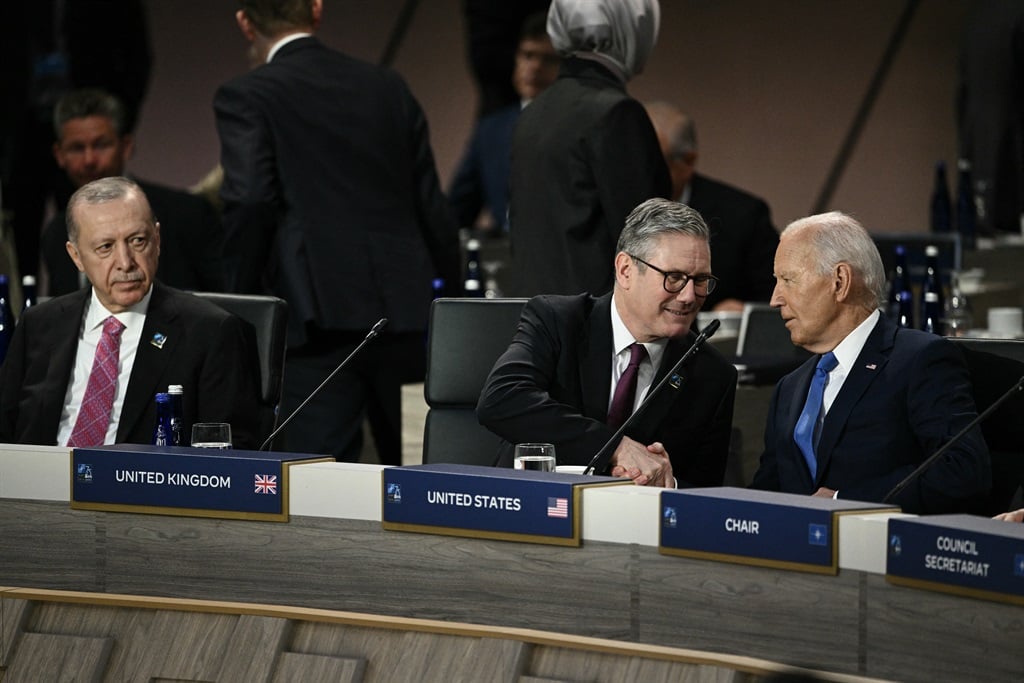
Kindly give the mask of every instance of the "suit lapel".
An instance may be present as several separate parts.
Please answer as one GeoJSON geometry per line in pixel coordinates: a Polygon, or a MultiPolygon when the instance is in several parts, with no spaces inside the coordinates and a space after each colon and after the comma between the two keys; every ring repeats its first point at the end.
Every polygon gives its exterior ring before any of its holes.
{"type": "Polygon", "coordinates": [[[853,366],[850,370],[824,421],[820,438],[816,452],[819,476],[826,471],[834,448],[852,412],[876,377],[878,377],[887,361],[894,342],[896,328],[890,325],[885,318],[881,317],[872,331],[853,366]]]}
{"type": "Polygon", "coordinates": [[[155,284],[124,400],[118,430],[117,440],[122,441],[136,428],[158,391],[166,391],[166,387],[161,388],[160,381],[165,375],[164,371],[179,348],[184,342],[183,328],[178,320],[178,312],[167,298],[165,289],[160,284],[155,284]]]}
{"type": "MultiPolygon", "coordinates": [[[[660,393],[651,398],[645,409],[645,413],[639,417],[640,424],[645,425],[645,429],[659,424],[663,421],[674,402],[686,394],[692,373],[692,365],[695,361],[695,356],[689,359],[675,374],[675,379],[671,379],[660,393]]],[[[693,342],[695,335],[689,334],[680,340],[669,340],[659,366],[656,371],[649,392],[653,390],[658,384],[674,366],[693,342]]]]}
{"type": "Polygon", "coordinates": [[[610,393],[610,375],[613,349],[610,310],[611,295],[606,295],[595,301],[593,309],[584,324],[584,328],[579,336],[579,364],[578,373],[585,415],[604,421],[607,416],[610,393]]]}
{"type": "MultiPolygon", "coordinates": [[[[85,305],[91,294],[91,288],[85,287],[75,296],[62,304],[49,339],[49,347],[45,353],[52,361],[48,364],[46,385],[53,389],[47,392],[40,409],[47,418],[40,423],[58,425],[63,411],[64,402],[71,379],[75,361],[85,305]]],[[[54,436],[57,431],[56,425],[53,431],[54,436]]]]}

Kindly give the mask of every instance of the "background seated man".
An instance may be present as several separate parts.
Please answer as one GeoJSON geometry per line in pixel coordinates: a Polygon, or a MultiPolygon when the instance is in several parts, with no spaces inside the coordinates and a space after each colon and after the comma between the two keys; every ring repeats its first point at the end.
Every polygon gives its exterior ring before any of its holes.
{"type": "MultiPolygon", "coordinates": [[[[161,227],[161,258],[157,276],[164,284],[191,291],[222,291],[225,285],[222,256],[223,232],[220,220],[211,204],[204,199],[184,191],[137,179],[161,227]]],[[[54,116],[56,140],[53,151],[57,162],[76,189],[96,179],[123,175],[133,150],[134,137],[125,127],[125,113],[121,102],[111,94],[97,89],[80,89],[65,95],[57,105],[54,116]]],[[[42,238],[42,253],[49,277],[48,295],[55,296],[76,291],[85,282],[66,255],[66,217],[64,211],[58,211],[45,228],[42,238]]]]}
{"type": "MultiPolygon", "coordinates": [[[[894,487],[976,416],[968,370],[959,349],[943,337],[897,326],[878,311],[883,300],[886,279],[880,255],[869,234],[856,220],[838,211],[800,219],[784,229],[775,258],[776,287],[770,304],[779,308],[793,343],[817,354],[777,384],[769,408],[762,456],[752,484],[754,488],[881,502],[894,487]]],[[[983,510],[991,487],[991,457],[977,426],[891,501],[912,514],[983,510]]]]}
{"type": "MultiPolygon", "coordinates": [[[[527,303],[511,345],[495,364],[477,406],[479,422],[503,439],[497,465],[511,466],[514,444],[531,441],[553,442],[559,464],[587,465],[657,382],[664,376],[693,343],[690,327],[708,292],[714,289],[707,227],[697,212],[684,205],[662,199],[650,199],[632,210],[619,237],[614,264],[614,291],[598,298],[586,294],[535,297],[527,303]],[[635,393],[620,413],[617,399],[635,372],[635,393]],[[640,363],[635,371],[629,371],[630,360],[640,363]]],[[[660,486],[710,486],[723,484],[738,372],[713,348],[706,345],[679,370],[679,386],[666,385],[615,446],[609,474],[660,486]]]]}
{"type": "Polygon", "coordinates": [[[771,219],[769,206],[764,200],[735,187],[695,172],[699,155],[695,124],[692,118],[673,105],[663,102],[652,102],[644,104],[656,131],[672,181],[672,198],[689,206],[699,212],[709,227],[716,271],[722,282],[706,299],[705,310],[743,311],[744,302],[767,302],[771,296],[774,280],[772,276],[773,259],[779,238],[771,219]]]}
{"type": "Polygon", "coordinates": [[[19,322],[0,373],[0,441],[48,445],[93,446],[121,442],[151,444],[156,418],[154,395],[175,383],[184,387],[183,416],[187,434],[195,421],[230,422],[235,447],[258,447],[256,424],[258,413],[257,381],[240,320],[210,303],[154,281],[161,248],[160,228],[139,185],[120,176],[95,180],[76,191],[69,202],[67,253],[92,286],[29,308],[19,322]]]}

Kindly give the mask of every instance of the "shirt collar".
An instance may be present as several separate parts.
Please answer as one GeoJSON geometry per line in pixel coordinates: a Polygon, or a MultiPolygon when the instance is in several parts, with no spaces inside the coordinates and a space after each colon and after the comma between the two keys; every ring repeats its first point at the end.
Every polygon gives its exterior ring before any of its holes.
{"type": "Polygon", "coordinates": [[[89,331],[102,325],[105,320],[112,315],[128,328],[130,322],[138,320],[144,320],[147,312],[153,290],[152,283],[150,289],[140,301],[121,313],[111,313],[98,299],[95,288],[93,288],[84,321],[84,331],[89,331]]]}
{"type": "MultiPolygon", "coordinates": [[[[611,303],[611,322],[613,337],[613,357],[616,357],[636,341],[622,320],[617,310],[614,293],[611,303]]],[[[658,368],[668,342],[667,337],[650,342],[643,343],[653,367],[658,368]]]]}
{"type": "Polygon", "coordinates": [[[880,315],[880,311],[876,309],[840,342],[832,352],[836,357],[839,367],[848,371],[854,364],[876,323],[880,315]]]}
{"type": "Polygon", "coordinates": [[[275,43],[268,52],[266,63],[270,63],[280,49],[289,43],[302,38],[312,36],[313,34],[309,32],[299,32],[297,33],[289,34],[275,43]]]}

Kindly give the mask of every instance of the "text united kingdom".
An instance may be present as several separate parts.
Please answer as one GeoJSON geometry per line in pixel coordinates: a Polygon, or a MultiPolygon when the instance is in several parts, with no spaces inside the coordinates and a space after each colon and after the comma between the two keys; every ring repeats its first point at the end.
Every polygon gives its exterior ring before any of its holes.
{"type": "Polygon", "coordinates": [[[232,484],[230,475],[213,475],[192,473],[115,469],[114,476],[117,483],[163,486],[174,486],[198,488],[223,489],[230,489],[232,484]]]}

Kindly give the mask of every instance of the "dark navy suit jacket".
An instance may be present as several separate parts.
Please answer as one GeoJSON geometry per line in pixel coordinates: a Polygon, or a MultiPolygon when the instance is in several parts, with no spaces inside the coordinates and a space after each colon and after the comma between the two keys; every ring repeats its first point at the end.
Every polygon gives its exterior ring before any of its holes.
{"type": "MultiPolygon", "coordinates": [[[[154,395],[171,384],[184,385],[183,413],[187,431],[195,421],[230,422],[235,448],[256,448],[262,438],[258,433],[258,369],[246,345],[241,321],[213,304],[192,295],[155,283],[123,404],[116,442],[150,444],[156,420],[154,395]],[[159,333],[165,338],[161,345],[149,343],[159,333]]],[[[0,374],[0,442],[55,445],[58,426],[74,364],[82,318],[92,288],[87,287],[30,308],[20,320],[0,374]]]]}
{"type": "MultiPolygon", "coordinates": [[[[616,432],[606,424],[610,393],[613,339],[610,314],[611,294],[596,298],[586,295],[537,297],[527,302],[511,345],[494,366],[479,400],[477,412],[481,424],[503,438],[497,465],[511,467],[514,444],[530,440],[554,443],[559,464],[586,465],[616,432]]],[[[680,486],[720,486],[723,481],[729,445],[737,376],[735,368],[714,348],[706,344],[680,368],[678,387],[668,383],[624,434],[643,444],[663,442],[680,486]]],[[[669,341],[652,387],[671,369],[693,342],[693,335],[669,341]]]]}
{"type": "Polygon", "coordinates": [[[496,225],[507,228],[507,213],[508,183],[513,132],[522,107],[518,104],[503,108],[480,119],[448,192],[448,201],[451,212],[460,227],[473,226],[482,208],[486,206],[492,215],[496,225]]]}
{"type": "MultiPolygon", "coordinates": [[[[804,404],[813,372],[820,356],[816,355],[778,382],[769,407],[765,435],[765,447],[752,486],[756,488],[811,495],[821,486],[836,490],[841,498],[881,503],[891,489],[976,416],[969,374],[960,351],[949,341],[931,334],[899,327],[883,316],[876,324],[824,420],[817,452],[817,478],[812,481],[808,468],[793,439],[793,431],[804,404]]],[[[892,501],[911,514],[981,511],[991,487],[990,457],[980,429],[976,427],[892,501]]]]}

